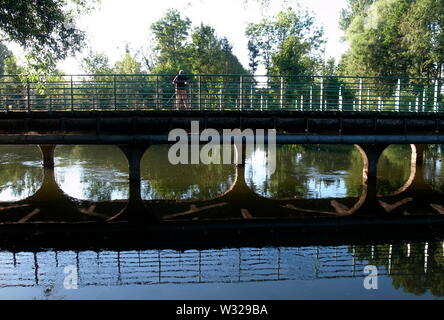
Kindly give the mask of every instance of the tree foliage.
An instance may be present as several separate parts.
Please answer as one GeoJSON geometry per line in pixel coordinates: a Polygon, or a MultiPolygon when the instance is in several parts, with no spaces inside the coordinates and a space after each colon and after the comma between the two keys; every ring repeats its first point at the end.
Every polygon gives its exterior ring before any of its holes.
{"type": "Polygon", "coordinates": [[[429,77],[441,76],[444,57],[444,36],[442,31],[444,24],[444,3],[440,0],[349,0],[348,9],[342,12],[340,25],[346,34],[345,39],[350,43],[350,49],[343,57],[341,63],[343,73],[352,75],[391,76],[399,75],[429,77]]]}
{"type": "Polygon", "coordinates": [[[171,9],[166,12],[165,16],[156,22],[151,26],[154,36],[156,56],[154,58],[155,64],[151,71],[153,73],[163,74],[177,73],[181,68],[187,73],[196,73],[227,74],[234,73],[239,74],[246,73],[246,71],[233,53],[231,45],[227,39],[218,37],[214,28],[208,25],[200,24],[199,26],[192,28],[190,19],[186,17],[182,17],[176,9],[171,9]]]}
{"type": "Polygon", "coordinates": [[[286,75],[305,74],[316,73],[320,68],[322,59],[323,29],[316,26],[314,18],[308,11],[289,9],[279,12],[275,17],[269,18],[265,18],[258,23],[249,24],[246,30],[246,35],[249,39],[249,44],[250,56],[259,56],[260,62],[265,68],[268,74],[273,73],[286,75]]]}
{"type": "Polygon", "coordinates": [[[82,59],[81,66],[84,71],[88,74],[103,74],[112,73],[113,71],[109,63],[109,58],[105,53],[101,52],[96,52],[90,51],[87,56],[82,59]]]}
{"type": "Polygon", "coordinates": [[[175,73],[180,69],[189,69],[186,45],[191,25],[191,20],[188,18],[183,18],[177,9],[170,9],[166,12],[165,16],[151,25],[151,29],[154,35],[156,44],[155,49],[157,53],[157,64],[154,68],[153,73],[175,73]]]}
{"type": "Polygon", "coordinates": [[[8,49],[6,45],[0,42],[0,74],[4,74],[5,68],[5,60],[12,56],[12,52],[8,49]]]}
{"type": "Polygon", "coordinates": [[[94,5],[97,1],[73,0],[29,0],[25,1],[7,0],[0,0],[0,35],[2,41],[14,41],[23,47],[27,53],[27,60],[31,69],[43,72],[50,70],[54,67],[56,62],[65,58],[70,54],[74,54],[81,49],[85,39],[85,33],[78,28],[75,24],[75,20],[78,15],[92,9],[94,5]]]}
{"type": "Polygon", "coordinates": [[[171,9],[166,12],[164,17],[152,24],[151,29],[154,34],[155,47],[156,55],[150,59],[155,63],[146,63],[146,65],[154,65],[150,72],[159,74],[166,73],[176,73],[182,68],[186,73],[239,74],[246,73],[246,71],[232,51],[232,47],[227,38],[218,36],[214,28],[208,25],[202,24],[193,28],[190,19],[182,16],[176,9],[171,9]]]}

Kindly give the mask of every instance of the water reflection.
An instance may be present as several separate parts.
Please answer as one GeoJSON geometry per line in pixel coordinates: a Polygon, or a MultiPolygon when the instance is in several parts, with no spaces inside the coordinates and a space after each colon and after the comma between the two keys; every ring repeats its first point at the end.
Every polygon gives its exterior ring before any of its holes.
{"type": "Polygon", "coordinates": [[[43,178],[42,161],[42,157],[38,146],[8,145],[0,145],[0,201],[17,201],[28,197],[32,195],[38,190],[42,183],[43,178]]]}
{"type": "Polygon", "coordinates": [[[263,149],[257,149],[251,158],[247,160],[247,181],[249,185],[257,194],[271,198],[286,198],[293,197],[309,199],[353,197],[358,197],[362,191],[362,182],[363,162],[360,154],[354,146],[338,145],[284,145],[277,146],[276,155],[277,160],[276,172],[270,175],[263,172],[262,165],[258,168],[257,164],[265,161],[266,154],[263,149]]]}
{"type": "MultiPolygon", "coordinates": [[[[234,184],[236,172],[235,167],[231,164],[215,164],[203,165],[205,164],[187,165],[182,164],[176,165],[169,164],[168,155],[169,146],[161,145],[157,145],[149,148],[142,159],[141,165],[142,171],[142,199],[148,200],[159,199],[186,199],[203,200],[213,198],[223,194],[234,184]]],[[[223,149],[219,149],[220,155],[223,153],[223,149]]]]}
{"type": "MultiPolygon", "coordinates": [[[[256,194],[269,198],[293,198],[316,199],[359,197],[363,190],[362,172],[363,164],[361,155],[354,146],[340,145],[281,145],[277,147],[276,171],[272,174],[266,170],[266,150],[258,147],[246,160],[246,183],[256,194]]],[[[128,163],[123,153],[116,146],[57,146],[55,153],[55,174],[57,182],[65,193],[76,198],[96,201],[122,199],[128,199],[128,163]]],[[[236,168],[232,165],[171,165],[167,159],[169,146],[151,146],[143,157],[141,165],[142,175],[142,199],[147,200],[159,199],[182,200],[190,199],[197,200],[209,199],[222,195],[233,186],[236,175],[236,168]]],[[[41,155],[37,146],[4,146],[0,147],[0,201],[16,201],[32,195],[39,189],[42,180],[41,155]]],[[[400,188],[409,179],[410,169],[411,149],[409,145],[392,145],[385,150],[379,161],[377,187],[379,195],[389,194],[400,188]]],[[[425,181],[436,191],[444,191],[444,171],[441,163],[444,150],[441,145],[432,145],[426,149],[423,171],[425,181]]]]}
{"type": "Polygon", "coordinates": [[[444,241],[432,241],[431,242],[392,244],[386,244],[370,246],[359,246],[355,247],[356,258],[384,268],[390,276],[392,280],[393,287],[417,295],[423,295],[429,291],[433,296],[444,297],[444,241]]]}
{"type": "Polygon", "coordinates": [[[393,192],[404,185],[404,184],[408,179],[410,175],[410,170],[412,150],[410,145],[391,145],[385,149],[380,158],[378,163],[377,188],[379,194],[388,194],[393,192]]]}
{"type": "MultiPolygon", "coordinates": [[[[128,286],[134,288],[167,285],[171,291],[184,285],[199,284],[199,287],[188,287],[192,290],[204,290],[218,284],[228,283],[238,287],[243,283],[253,283],[255,290],[260,290],[265,282],[281,283],[285,297],[292,298],[293,289],[286,288],[285,284],[295,280],[315,282],[325,279],[338,279],[337,294],[347,288],[342,285],[350,278],[358,278],[361,289],[354,298],[358,299],[365,296],[368,291],[363,288],[364,269],[369,263],[378,267],[378,274],[381,284],[385,278],[391,279],[391,287],[385,289],[391,293],[391,297],[402,297],[406,294],[424,295],[430,292],[433,296],[440,297],[444,296],[444,266],[443,241],[437,240],[429,242],[395,243],[341,246],[272,247],[262,248],[235,248],[179,251],[175,250],[105,251],[66,251],[16,252],[4,251],[0,252],[0,293],[4,298],[9,290],[20,287],[39,288],[38,293],[28,289],[26,298],[65,298],[69,291],[64,288],[64,268],[68,266],[74,270],[79,289],[89,288],[91,294],[106,286],[112,297],[119,297],[119,287],[128,286]]],[[[379,290],[377,291],[387,297],[387,291],[379,290]]],[[[143,298],[153,298],[148,294],[143,298]]],[[[307,296],[314,293],[304,292],[307,296]]]]}
{"type": "Polygon", "coordinates": [[[437,191],[444,192],[444,173],[443,169],[442,164],[444,153],[444,145],[428,145],[425,151],[424,172],[424,178],[427,184],[429,184],[433,189],[437,191]]]}
{"type": "Polygon", "coordinates": [[[103,200],[128,199],[128,164],[125,156],[116,146],[58,146],[55,151],[55,168],[56,180],[62,190],[70,196],[80,199],[96,200],[95,201],[103,200]]]}

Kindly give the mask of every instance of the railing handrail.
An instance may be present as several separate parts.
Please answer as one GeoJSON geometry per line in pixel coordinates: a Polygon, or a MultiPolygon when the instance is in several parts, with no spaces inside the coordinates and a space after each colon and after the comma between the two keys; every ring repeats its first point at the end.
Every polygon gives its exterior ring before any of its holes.
{"type": "Polygon", "coordinates": [[[176,74],[81,74],[79,75],[54,75],[32,81],[22,75],[0,75],[0,111],[61,110],[65,111],[86,110],[101,110],[116,111],[120,110],[177,109],[181,106],[195,110],[266,110],[271,109],[309,111],[349,110],[358,111],[379,111],[440,112],[444,111],[444,84],[441,79],[433,78],[358,77],[350,76],[288,75],[210,74],[189,74],[189,85],[184,92],[176,91],[172,81],[176,74]]]}

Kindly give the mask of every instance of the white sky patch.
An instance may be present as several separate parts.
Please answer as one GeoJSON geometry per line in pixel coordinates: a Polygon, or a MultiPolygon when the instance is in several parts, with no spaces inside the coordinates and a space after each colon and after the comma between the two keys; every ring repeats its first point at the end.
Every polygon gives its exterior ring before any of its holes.
{"type": "MultiPolygon", "coordinates": [[[[222,1],[210,0],[165,0],[161,1],[129,0],[122,1],[110,0],[102,0],[97,10],[81,18],[78,22],[80,28],[87,32],[88,44],[93,51],[105,52],[113,63],[122,57],[126,45],[135,50],[148,46],[151,24],[161,18],[168,8],[176,8],[185,16],[190,18],[194,26],[204,23],[214,27],[219,37],[227,37],[233,47],[233,51],[245,68],[248,68],[248,59],[247,40],[244,33],[249,22],[258,22],[264,15],[271,16],[284,8],[285,0],[271,0],[271,6],[263,11],[258,4],[251,2],[247,4],[242,0],[226,0],[222,1]]],[[[328,41],[326,45],[326,58],[331,56],[338,59],[348,46],[340,40],[343,34],[338,26],[340,10],[346,7],[346,0],[292,0],[294,1],[285,1],[294,7],[298,4],[311,10],[315,15],[317,23],[324,27],[325,37],[328,41]]],[[[81,57],[89,50],[84,50],[83,55],[79,54],[74,58],[69,58],[60,64],[59,68],[64,72],[74,74],[82,73],[80,66],[81,57]]],[[[13,44],[12,49],[16,54],[20,54],[21,50],[13,44]]]]}
{"type": "Polygon", "coordinates": [[[82,167],[71,167],[70,170],[56,168],[56,180],[59,186],[67,195],[80,199],[82,199],[84,194],[83,190],[85,185],[81,180],[81,174],[82,167]]]}

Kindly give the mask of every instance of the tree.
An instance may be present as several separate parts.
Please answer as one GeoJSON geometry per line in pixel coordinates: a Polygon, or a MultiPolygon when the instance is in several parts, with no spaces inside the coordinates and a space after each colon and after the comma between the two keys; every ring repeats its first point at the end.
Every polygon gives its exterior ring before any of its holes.
{"type": "Polygon", "coordinates": [[[218,60],[217,56],[220,55],[221,47],[219,39],[216,37],[214,28],[210,27],[211,26],[201,24],[200,26],[195,28],[191,36],[192,41],[190,45],[190,60],[193,72],[196,73],[210,73],[215,74],[220,70],[220,66],[217,61],[218,60]]]}
{"type": "Polygon", "coordinates": [[[407,72],[412,75],[417,76],[435,76],[440,77],[442,76],[444,57],[444,2],[440,0],[416,0],[401,23],[400,28],[403,35],[403,44],[412,63],[407,66],[407,72]]]}
{"type": "Polygon", "coordinates": [[[187,64],[186,47],[186,41],[188,37],[191,24],[190,18],[183,18],[176,9],[169,9],[164,17],[151,25],[151,29],[154,34],[155,40],[157,44],[155,48],[158,54],[158,59],[156,67],[153,68],[152,73],[175,73],[180,69],[190,69],[187,64]]]}
{"type": "Polygon", "coordinates": [[[181,17],[180,13],[176,10],[170,9],[163,18],[153,24],[151,28],[154,34],[155,48],[156,55],[150,55],[144,54],[144,62],[148,67],[152,73],[163,74],[175,74],[182,68],[186,73],[207,74],[243,74],[247,73],[235,55],[233,54],[231,45],[227,39],[218,37],[214,28],[208,25],[202,24],[191,29],[191,20],[186,17],[181,17]]]}
{"type": "Polygon", "coordinates": [[[257,61],[259,54],[259,50],[257,46],[253,41],[249,40],[248,43],[249,58],[249,62],[250,72],[254,75],[256,71],[259,64],[258,59],[257,61]]]}
{"type": "Polygon", "coordinates": [[[26,50],[28,62],[31,68],[38,71],[43,72],[47,71],[46,68],[51,68],[55,66],[56,61],[66,58],[69,54],[73,54],[79,51],[83,45],[85,36],[84,32],[77,28],[74,22],[76,15],[80,14],[92,9],[95,1],[73,0],[58,1],[54,0],[30,0],[26,1],[6,0],[0,0],[0,32],[3,41],[12,41],[16,42],[26,50]]]}
{"type": "Polygon", "coordinates": [[[436,77],[441,76],[444,58],[444,36],[442,31],[444,26],[444,3],[439,0],[349,0],[349,8],[342,12],[340,27],[346,32],[345,39],[350,43],[350,48],[341,60],[341,71],[349,75],[384,76],[403,76],[436,77]]]}
{"type": "Polygon", "coordinates": [[[233,47],[225,37],[220,40],[220,46],[221,64],[222,66],[221,73],[226,74],[247,74],[248,72],[242,65],[232,51],[233,47]]]}
{"type": "Polygon", "coordinates": [[[10,55],[3,60],[3,73],[1,74],[12,75],[19,75],[23,73],[24,73],[25,69],[24,67],[18,64],[16,56],[10,55]]]}
{"type": "Polygon", "coordinates": [[[82,69],[88,74],[108,74],[113,72],[112,68],[111,68],[109,63],[109,59],[105,53],[101,52],[96,52],[90,51],[86,57],[82,59],[81,65],[82,69]]]}
{"type": "Polygon", "coordinates": [[[11,51],[7,48],[7,46],[0,42],[0,74],[4,74],[4,70],[5,60],[10,57],[12,56],[12,55],[11,51]]]}
{"type": "Polygon", "coordinates": [[[129,48],[127,47],[126,46],[125,53],[122,59],[116,62],[114,66],[114,73],[121,74],[138,74],[142,73],[142,69],[141,64],[131,53],[129,48]]]}
{"type": "Polygon", "coordinates": [[[346,39],[350,44],[350,49],[342,59],[342,63],[345,64],[344,70],[349,75],[384,76],[394,76],[405,73],[409,60],[402,45],[402,35],[399,28],[401,17],[406,14],[408,0],[379,0],[371,2],[369,1],[351,0],[351,13],[343,16],[346,19],[340,24],[345,27],[348,26],[345,30],[346,34],[346,39]]]}
{"type": "Polygon", "coordinates": [[[246,34],[249,39],[249,45],[250,55],[256,55],[260,57],[261,62],[264,66],[268,74],[272,73],[288,75],[305,74],[311,74],[316,73],[321,65],[322,44],[324,43],[323,36],[323,29],[315,26],[315,19],[306,11],[296,10],[289,8],[285,11],[279,12],[276,17],[269,19],[264,19],[256,24],[250,24],[246,30],[246,34]],[[251,50],[258,51],[257,54],[251,50]]]}
{"type": "Polygon", "coordinates": [[[265,19],[256,24],[248,24],[246,31],[246,35],[249,39],[249,49],[257,51],[256,55],[260,57],[260,61],[265,68],[268,74],[270,73],[271,69],[271,58],[274,51],[274,32],[272,22],[265,19]]]}
{"type": "Polygon", "coordinates": [[[226,38],[218,38],[214,29],[210,26],[201,24],[193,30],[191,37],[192,41],[188,47],[190,52],[189,57],[189,62],[193,73],[201,74],[205,73],[212,74],[244,74],[248,72],[246,71],[232,52],[232,46],[226,38]]]}

